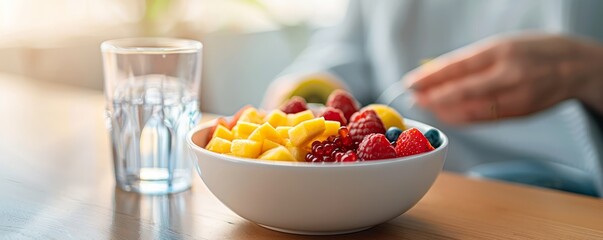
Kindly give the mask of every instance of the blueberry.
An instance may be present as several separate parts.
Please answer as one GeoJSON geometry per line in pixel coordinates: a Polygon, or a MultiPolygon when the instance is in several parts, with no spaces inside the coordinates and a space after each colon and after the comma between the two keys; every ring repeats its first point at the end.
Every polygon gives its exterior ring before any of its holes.
{"type": "Polygon", "coordinates": [[[392,143],[396,142],[396,141],[401,133],[402,133],[402,130],[399,128],[395,127],[391,127],[386,131],[385,135],[388,140],[392,143]]]}
{"type": "Polygon", "coordinates": [[[434,148],[438,148],[442,143],[442,139],[441,139],[438,131],[434,129],[430,129],[424,134],[427,139],[434,148]]]}

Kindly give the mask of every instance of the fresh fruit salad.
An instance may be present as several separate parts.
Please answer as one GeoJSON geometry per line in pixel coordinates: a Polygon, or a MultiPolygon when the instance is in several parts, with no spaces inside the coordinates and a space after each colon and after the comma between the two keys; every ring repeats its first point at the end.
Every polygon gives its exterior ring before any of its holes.
{"type": "Polygon", "coordinates": [[[279,108],[267,113],[250,106],[244,107],[236,113],[230,121],[222,117],[217,120],[210,133],[211,138],[205,148],[213,152],[246,158],[280,161],[305,162],[353,162],[386,159],[407,156],[428,152],[442,145],[438,130],[432,129],[424,134],[415,128],[406,128],[403,117],[394,109],[386,105],[374,104],[361,108],[351,94],[342,90],[335,90],[329,96],[325,106],[309,108],[303,97],[293,97],[279,108]]]}

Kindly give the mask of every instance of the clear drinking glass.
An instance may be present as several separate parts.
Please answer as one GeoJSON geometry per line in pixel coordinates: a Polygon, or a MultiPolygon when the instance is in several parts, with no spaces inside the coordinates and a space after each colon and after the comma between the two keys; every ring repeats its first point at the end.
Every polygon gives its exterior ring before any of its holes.
{"type": "Polygon", "coordinates": [[[104,67],[106,106],[106,121],[111,137],[116,184],[123,190],[151,194],[162,194],[178,192],[188,189],[191,185],[192,175],[192,155],[186,145],[185,135],[200,119],[198,96],[200,89],[201,57],[202,44],[192,40],[161,38],[131,38],[105,41],[101,45],[104,67]]]}

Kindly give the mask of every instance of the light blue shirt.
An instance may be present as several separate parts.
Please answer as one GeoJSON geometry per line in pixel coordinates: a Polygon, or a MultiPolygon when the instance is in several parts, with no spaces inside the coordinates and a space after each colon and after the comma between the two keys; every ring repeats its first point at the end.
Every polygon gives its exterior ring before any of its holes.
{"type": "MultiPolygon", "coordinates": [[[[593,0],[534,0],[530,1],[510,0],[485,1],[479,0],[449,1],[445,0],[352,0],[345,18],[339,26],[318,33],[296,62],[282,73],[329,72],[344,80],[355,96],[364,104],[384,100],[378,97],[386,90],[396,88],[404,74],[418,66],[422,59],[432,58],[494,35],[525,30],[534,30],[588,37],[603,42],[603,1],[593,0]]],[[[577,100],[570,100],[531,116],[459,128],[446,126],[422,109],[409,103],[410,95],[403,95],[397,98],[387,100],[406,117],[428,123],[441,129],[451,140],[445,169],[462,172],[482,163],[515,160],[547,161],[562,164],[591,175],[599,195],[603,194],[603,140],[594,120],[577,100]]]]}

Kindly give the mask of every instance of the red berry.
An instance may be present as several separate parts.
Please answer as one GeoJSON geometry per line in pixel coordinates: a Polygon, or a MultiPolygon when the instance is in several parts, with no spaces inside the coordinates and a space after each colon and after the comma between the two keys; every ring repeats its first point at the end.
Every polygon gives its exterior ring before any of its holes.
{"type": "Polygon", "coordinates": [[[356,147],[352,144],[352,140],[350,135],[348,135],[348,131],[346,127],[341,127],[339,130],[340,135],[329,136],[326,140],[322,141],[315,141],[311,144],[311,148],[309,153],[305,157],[306,162],[343,162],[341,161],[353,162],[359,160],[355,152],[356,147]]]}
{"type": "Polygon", "coordinates": [[[326,103],[326,107],[332,107],[341,110],[348,123],[350,118],[353,114],[359,110],[357,102],[353,96],[349,93],[343,90],[337,89],[332,92],[329,96],[326,103]]]}
{"type": "Polygon", "coordinates": [[[341,126],[343,126],[347,125],[347,121],[342,111],[338,109],[331,107],[326,107],[320,116],[323,117],[324,117],[325,120],[336,121],[340,122],[341,126]]]}
{"type": "Polygon", "coordinates": [[[349,151],[342,155],[341,159],[338,161],[343,162],[354,162],[358,161],[358,157],[357,155],[354,151],[350,150],[349,151]]]}
{"type": "Polygon", "coordinates": [[[340,137],[338,136],[339,137],[335,137],[335,140],[334,138],[333,142],[337,148],[341,148],[343,147],[343,143],[340,137]]]}
{"type": "Polygon", "coordinates": [[[314,157],[312,153],[307,153],[305,156],[305,161],[307,162],[311,162],[313,157],[314,157]]]}
{"type": "Polygon", "coordinates": [[[339,135],[343,138],[347,138],[349,135],[349,129],[347,127],[343,126],[341,127],[340,127],[338,131],[339,135]]]}
{"type": "Polygon", "coordinates": [[[422,153],[431,151],[435,148],[430,144],[428,140],[417,128],[411,128],[401,133],[396,142],[395,150],[398,157],[408,156],[422,153]]]}
{"type": "Polygon", "coordinates": [[[287,114],[293,114],[304,111],[308,109],[307,106],[306,102],[304,98],[297,96],[295,96],[290,99],[285,104],[281,106],[280,110],[287,114]]]}
{"type": "Polygon", "coordinates": [[[347,126],[354,142],[362,142],[363,138],[368,135],[372,133],[378,133],[385,134],[385,129],[383,123],[374,110],[370,109],[365,109],[352,115],[350,122],[347,126]]]}
{"type": "Polygon", "coordinates": [[[392,158],[396,158],[396,152],[394,148],[384,134],[374,133],[365,137],[363,141],[359,145],[357,152],[358,157],[365,160],[372,160],[392,158]]]}

